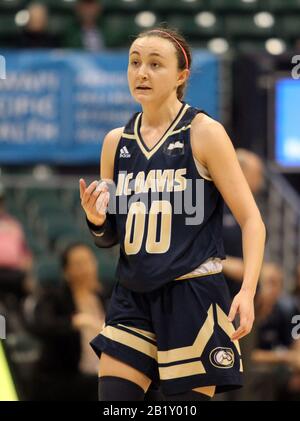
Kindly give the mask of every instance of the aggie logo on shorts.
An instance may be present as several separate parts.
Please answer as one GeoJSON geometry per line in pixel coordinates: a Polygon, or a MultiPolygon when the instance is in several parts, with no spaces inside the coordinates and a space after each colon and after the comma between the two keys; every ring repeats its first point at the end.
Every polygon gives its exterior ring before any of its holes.
{"type": "Polygon", "coordinates": [[[232,349],[230,348],[224,348],[218,347],[220,348],[215,348],[210,354],[210,360],[211,364],[218,368],[229,368],[233,367],[234,363],[234,353],[232,349]]]}

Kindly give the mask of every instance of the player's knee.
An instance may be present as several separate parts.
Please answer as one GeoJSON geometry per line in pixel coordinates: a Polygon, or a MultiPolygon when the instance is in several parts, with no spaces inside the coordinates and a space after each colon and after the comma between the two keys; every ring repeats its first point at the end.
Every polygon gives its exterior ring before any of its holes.
{"type": "Polygon", "coordinates": [[[144,390],[145,394],[151,383],[151,380],[144,374],[138,370],[119,360],[107,354],[102,353],[100,360],[99,373],[99,378],[106,377],[115,377],[125,379],[130,381],[136,384],[144,390]]]}

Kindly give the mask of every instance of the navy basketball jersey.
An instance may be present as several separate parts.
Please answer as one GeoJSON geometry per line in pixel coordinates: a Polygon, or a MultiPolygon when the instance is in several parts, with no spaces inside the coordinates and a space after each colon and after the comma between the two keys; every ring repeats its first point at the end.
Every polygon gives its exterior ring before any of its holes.
{"type": "Polygon", "coordinates": [[[117,270],[117,280],[128,289],[139,292],[148,292],[160,287],[166,283],[190,272],[211,257],[225,258],[222,239],[222,224],[223,200],[214,183],[199,170],[199,164],[193,156],[190,139],[191,122],[200,110],[183,103],[179,113],[161,139],[150,149],[145,145],[140,132],[142,113],[135,113],[125,128],[116,151],[114,171],[114,181],[117,187],[116,194],[116,225],[120,242],[120,257],[117,270]]]}

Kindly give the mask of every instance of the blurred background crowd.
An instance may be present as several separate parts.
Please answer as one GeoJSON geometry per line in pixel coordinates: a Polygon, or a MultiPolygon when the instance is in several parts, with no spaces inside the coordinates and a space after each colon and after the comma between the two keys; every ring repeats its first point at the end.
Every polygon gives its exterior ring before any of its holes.
{"type": "MultiPolygon", "coordinates": [[[[292,73],[300,47],[300,0],[47,0],[36,2],[21,0],[0,0],[0,55],[13,54],[20,58],[23,52],[58,51],[80,51],[95,57],[125,52],[136,33],[162,23],[181,30],[194,49],[212,54],[219,61],[218,74],[214,90],[218,91],[217,118],[224,124],[232,139],[243,171],[260,208],[267,227],[267,248],[255,301],[256,319],[252,333],[241,341],[244,358],[245,386],[241,391],[229,393],[214,399],[237,400],[300,400],[300,329],[296,329],[300,319],[300,273],[300,160],[299,99],[293,102],[291,95],[283,106],[278,106],[275,85],[280,78],[296,83],[290,86],[299,92],[299,82],[292,73]],[[286,160],[278,152],[277,135],[286,125],[291,129],[292,123],[288,118],[289,113],[294,114],[297,123],[287,145],[282,145],[287,154],[286,160]],[[281,112],[286,121],[280,120],[281,112]]],[[[100,134],[94,159],[62,160],[20,156],[20,149],[15,149],[19,159],[7,158],[6,148],[11,139],[5,130],[5,120],[0,118],[0,314],[6,317],[6,339],[2,341],[5,361],[14,398],[22,400],[97,400],[97,359],[87,343],[101,330],[113,286],[119,247],[99,250],[92,243],[80,204],[78,181],[83,176],[90,181],[99,177],[99,157],[102,139],[100,134]]],[[[224,207],[224,236],[227,258],[224,264],[224,270],[232,296],[238,292],[243,278],[241,231],[229,209],[224,207]]],[[[0,77],[0,93],[5,91],[5,81],[0,77]]],[[[4,113],[5,107],[0,95],[0,112],[4,113]]],[[[7,63],[7,79],[11,69],[7,63]]],[[[203,92],[197,92],[200,102],[203,92]]]]}

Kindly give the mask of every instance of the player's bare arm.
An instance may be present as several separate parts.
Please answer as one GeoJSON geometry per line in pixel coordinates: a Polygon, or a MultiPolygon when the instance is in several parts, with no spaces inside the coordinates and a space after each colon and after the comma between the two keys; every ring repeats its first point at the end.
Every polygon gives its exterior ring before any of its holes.
{"type": "Polygon", "coordinates": [[[254,309],[253,300],[262,263],[265,238],[265,227],[258,209],[249,187],[238,162],[234,148],[231,141],[222,125],[207,116],[199,115],[194,120],[192,127],[192,147],[195,158],[208,169],[211,177],[240,226],[242,231],[243,239],[244,269],[244,279],[240,293],[234,298],[229,315],[229,320],[233,320],[238,312],[240,316],[240,326],[232,337],[233,340],[241,338],[251,331],[254,318],[254,309]]]}

